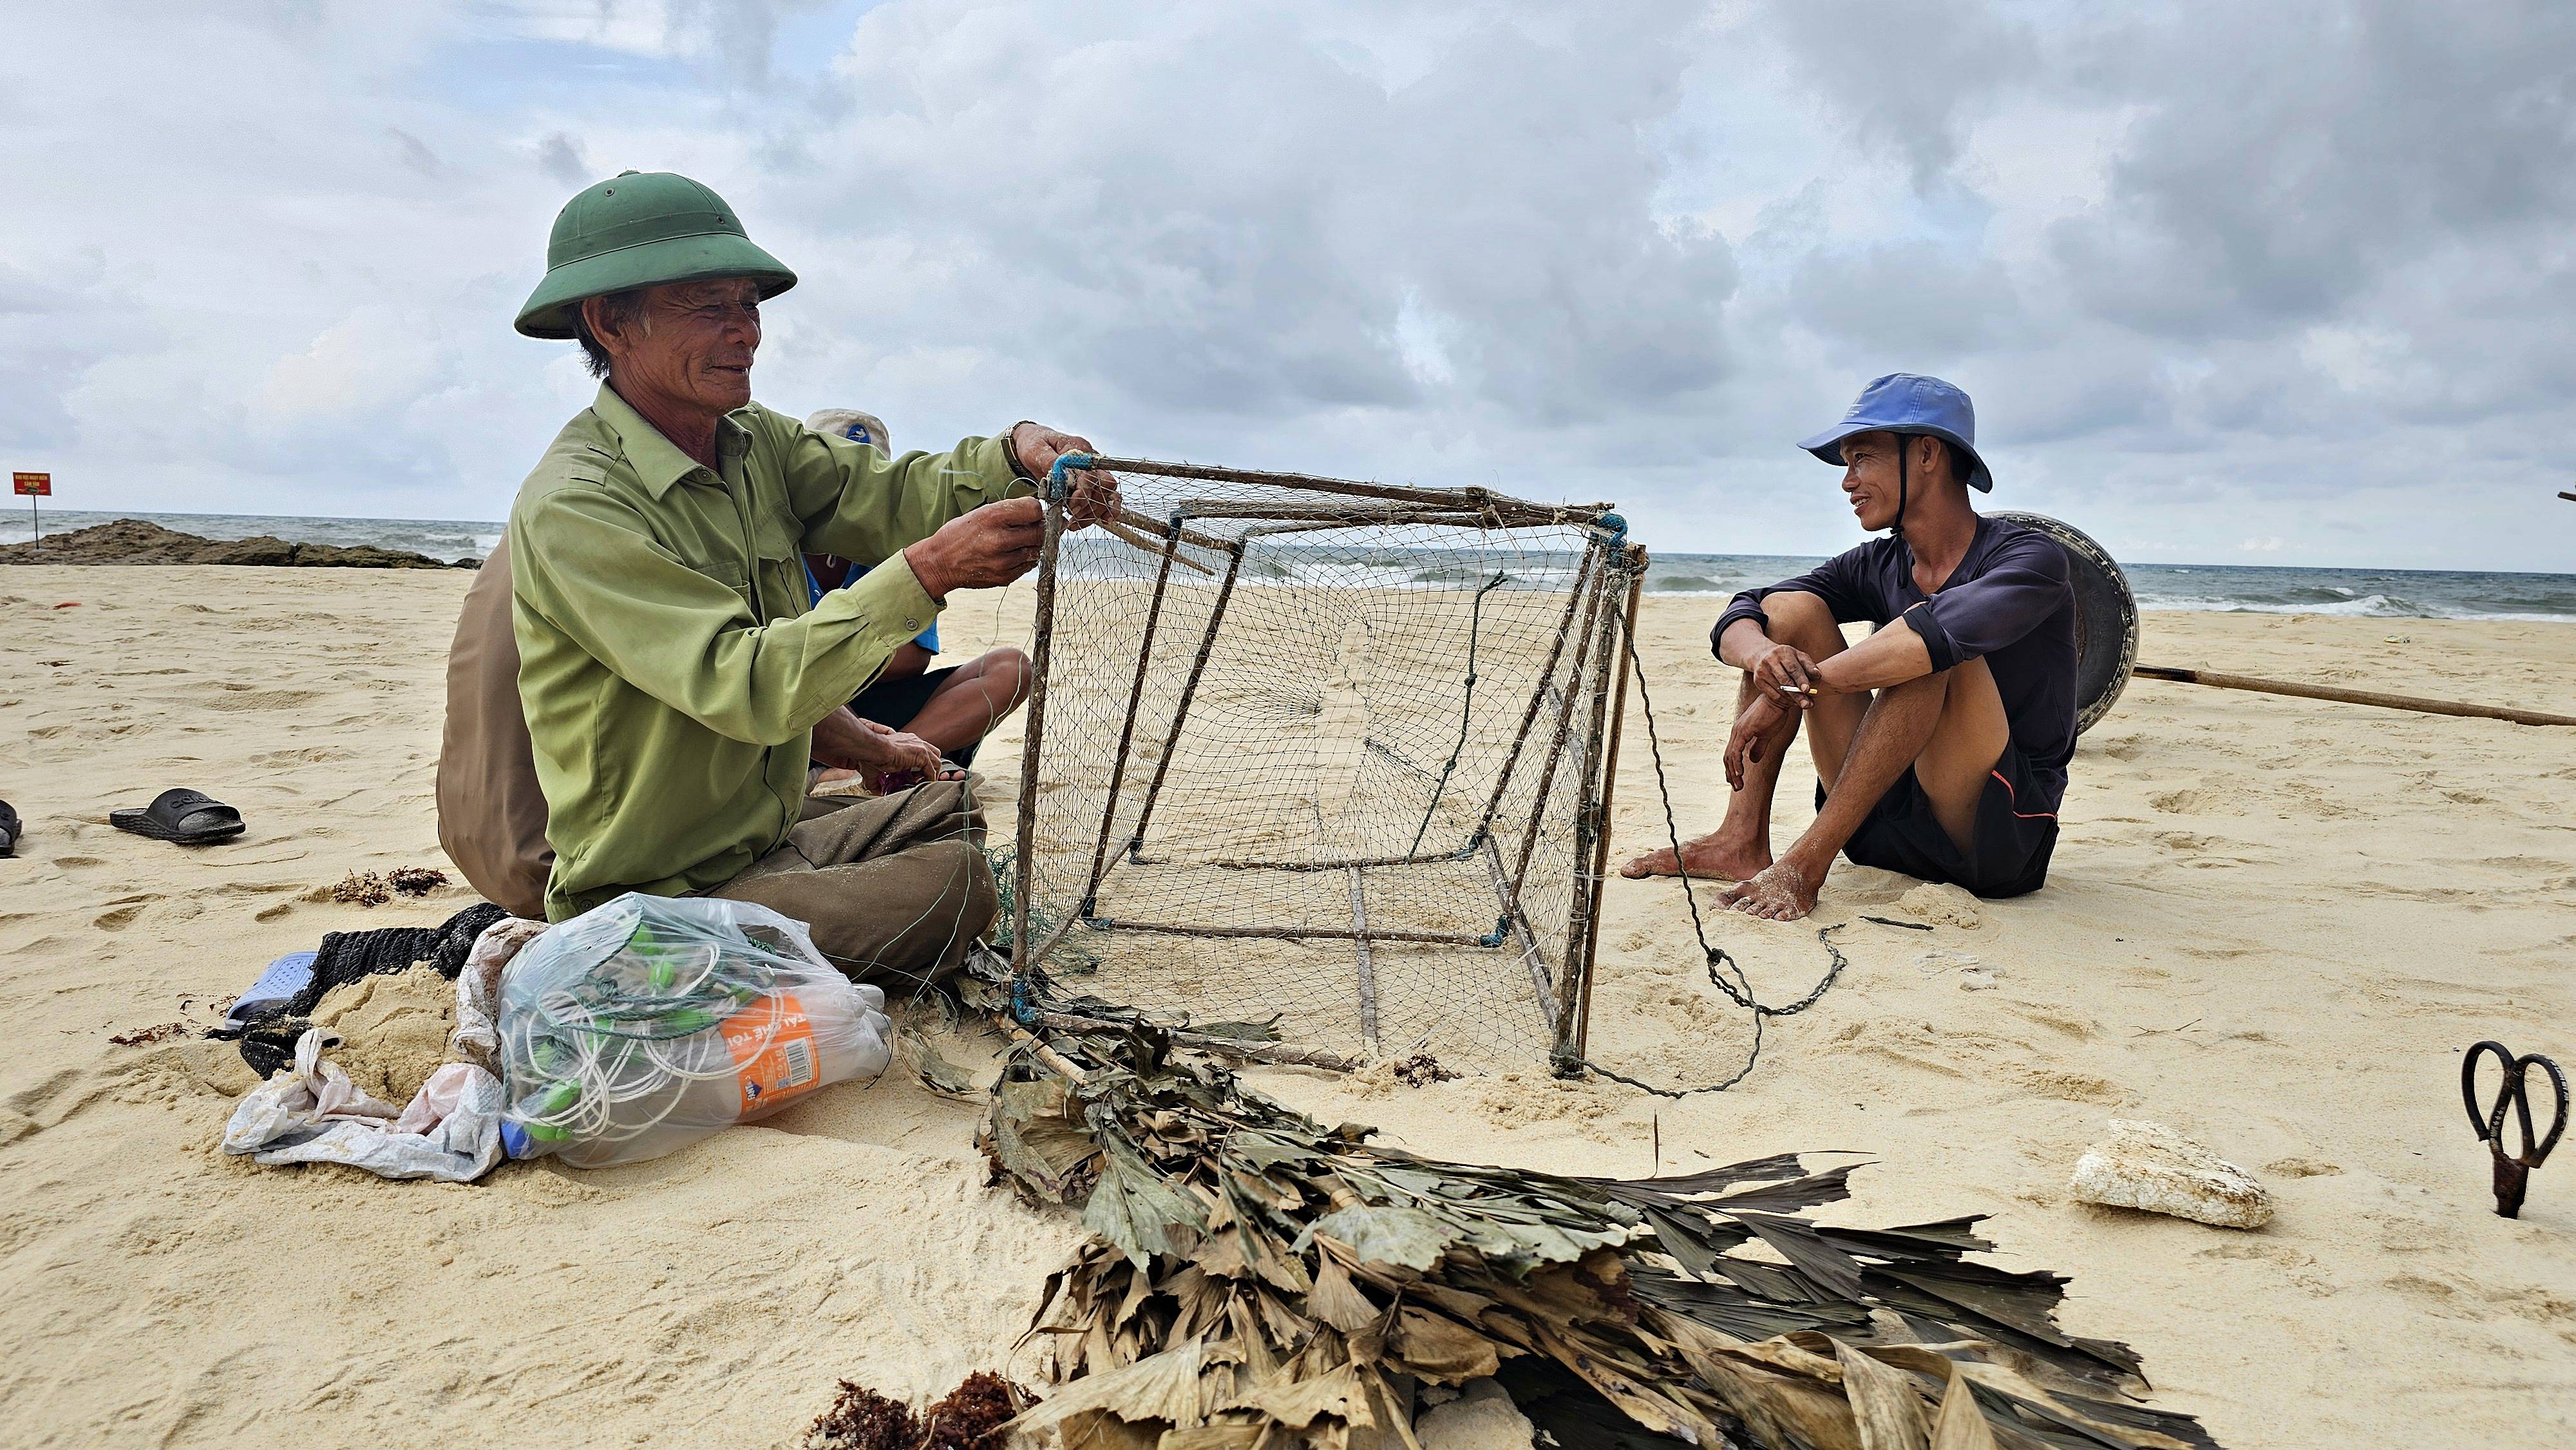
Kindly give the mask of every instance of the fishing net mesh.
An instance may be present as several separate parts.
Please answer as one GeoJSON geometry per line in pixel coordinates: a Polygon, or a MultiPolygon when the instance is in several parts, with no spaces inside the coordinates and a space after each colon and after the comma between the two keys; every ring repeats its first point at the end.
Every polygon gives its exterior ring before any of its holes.
{"type": "Polygon", "coordinates": [[[1578,998],[1594,866],[1589,814],[1601,795],[1605,723],[1631,575],[1641,559],[1603,508],[1545,508],[1470,490],[1336,491],[1370,486],[1116,462],[1127,511],[1119,525],[1065,533],[1038,590],[1045,699],[1032,731],[1033,787],[1022,801],[1028,870],[1015,904],[1016,961],[1040,961],[1068,990],[1207,1023],[1277,1019],[1283,1037],[1348,1055],[1526,1063],[1549,1053],[1578,998]]]}

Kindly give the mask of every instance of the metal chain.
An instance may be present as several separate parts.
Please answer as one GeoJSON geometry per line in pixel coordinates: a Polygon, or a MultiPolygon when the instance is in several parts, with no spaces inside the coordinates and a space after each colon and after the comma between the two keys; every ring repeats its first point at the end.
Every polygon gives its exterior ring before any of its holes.
{"type": "MultiPolygon", "coordinates": [[[[1831,990],[1849,961],[1831,939],[1847,922],[1819,929],[1817,939],[1829,954],[1829,967],[1809,992],[1783,1007],[1759,1002],[1741,965],[1721,947],[1711,943],[1686,868],[1680,876],[1695,936],[1704,951],[1709,979],[1726,997],[1753,1015],[1754,1040],[1740,1069],[1720,1082],[1685,1088],[1665,1088],[1620,1074],[1580,1056],[1571,1056],[1570,1062],[1600,1076],[1663,1097],[1674,1098],[1727,1090],[1751,1075],[1764,1045],[1764,1022],[1769,1018],[1793,1016],[1813,1006],[1831,990]]],[[[1644,665],[1631,630],[1621,634],[1640,698],[1662,808],[1677,867],[1682,867],[1682,851],[1644,665]]]]}

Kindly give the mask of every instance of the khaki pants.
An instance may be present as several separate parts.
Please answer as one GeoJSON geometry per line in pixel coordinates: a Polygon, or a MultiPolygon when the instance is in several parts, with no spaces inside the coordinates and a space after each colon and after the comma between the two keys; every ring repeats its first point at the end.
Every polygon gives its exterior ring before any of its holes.
{"type": "Polygon", "coordinates": [[[876,984],[897,1000],[960,967],[968,948],[987,931],[999,913],[998,893],[983,851],[985,821],[968,781],[931,782],[890,796],[853,802],[808,801],[806,818],[791,830],[786,843],[707,895],[754,902],[809,925],[814,945],[855,981],[876,984]]]}

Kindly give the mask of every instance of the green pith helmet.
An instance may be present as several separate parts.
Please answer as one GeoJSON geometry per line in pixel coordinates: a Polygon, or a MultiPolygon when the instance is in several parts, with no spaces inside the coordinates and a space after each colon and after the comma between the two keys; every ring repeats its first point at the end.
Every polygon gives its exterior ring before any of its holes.
{"type": "Polygon", "coordinates": [[[750,241],[732,209],[708,187],[676,173],[628,171],[579,192],[559,213],[549,239],[546,274],[517,315],[516,331],[535,338],[573,339],[579,302],[585,298],[645,286],[721,278],[747,277],[758,282],[763,301],[795,286],[796,274],[750,241]]]}

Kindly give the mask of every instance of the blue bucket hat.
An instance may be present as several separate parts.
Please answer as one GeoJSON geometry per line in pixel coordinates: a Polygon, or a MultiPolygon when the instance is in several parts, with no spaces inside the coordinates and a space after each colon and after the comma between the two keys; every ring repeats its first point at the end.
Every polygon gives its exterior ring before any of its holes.
{"type": "Polygon", "coordinates": [[[1968,468],[1965,481],[1977,490],[1991,492],[1994,480],[1974,445],[1975,421],[1972,402],[1963,390],[1939,378],[1907,373],[1891,373],[1868,383],[1837,425],[1802,442],[1799,446],[1828,464],[1842,465],[1841,441],[1857,434],[1876,431],[1937,437],[1965,453],[1968,468]]]}

